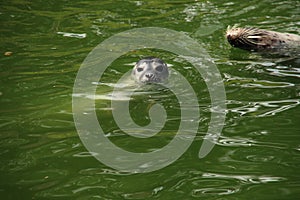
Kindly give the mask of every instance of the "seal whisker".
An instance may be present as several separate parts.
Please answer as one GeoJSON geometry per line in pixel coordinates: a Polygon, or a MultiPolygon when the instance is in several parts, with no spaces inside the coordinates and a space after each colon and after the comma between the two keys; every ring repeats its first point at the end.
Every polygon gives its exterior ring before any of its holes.
{"type": "Polygon", "coordinates": [[[300,56],[300,36],[293,34],[287,33],[283,33],[272,31],[261,29],[250,27],[243,28],[239,28],[235,26],[231,28],[228,26],[226,33],[226,37],[229,43],[234,47],[246,50],[255,51],[261,51],[267,53],[275,53],[286,56],[287,55],[293,55],[300,56]]]}

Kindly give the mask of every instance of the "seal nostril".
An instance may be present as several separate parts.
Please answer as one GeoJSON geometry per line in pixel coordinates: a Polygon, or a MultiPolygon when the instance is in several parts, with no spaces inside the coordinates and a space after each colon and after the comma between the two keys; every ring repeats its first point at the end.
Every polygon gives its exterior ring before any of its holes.
{"type": "Polygon", "coordinates": [[[151,78],[153,77],[153,74],[147,73],[149,74],[145,74],[145,77],[150,79],[151,78]]]}

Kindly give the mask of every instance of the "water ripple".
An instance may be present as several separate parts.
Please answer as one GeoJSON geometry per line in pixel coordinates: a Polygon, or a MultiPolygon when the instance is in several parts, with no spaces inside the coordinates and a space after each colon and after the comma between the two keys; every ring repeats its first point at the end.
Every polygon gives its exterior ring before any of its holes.
{"type": "Polygon", "coordinates": [[[192,192],[192,196],[195,197],[201,197],[206,194],[213,195],[226,195],[236,193],[241,190],[238,188],[203,188],[199,189],[194,189],[192,192]]]}
{"type": "Polygon", "coordinates": [[[81,34],[77,33],[73,33],[61,32],[57,32],[57,34],[63,35],[64,37],[68,37],[81,38],[79,39],[84,38],[86,37],[86,33],[81,34]]]}
{"type": "Polygon", "coordinates": [[[282,66],[278,66],[274,68],[266,68],[267,71],[270,72],[271,75],[279,76],[284,77],[293,77],[300,78],[300,68],[293,68],[282,66]]]}
{"type": "Polygon", "coordinates": [[[239,147],[245,147],[256,146],[273,147],[281,149],[286,149],[287,147],[287,145],[286,144],[271,142],[262,142],[256,141],[252,139],[246,138],[226,138],[228,137],[221,136],[216,144],[220,145],[221,146],[239,147]]]}
{"type": "Polygon", "coordinates": [[[268,80],[259,80],[256,78],[249,78],[233,76],[228,74],[224,73],[225,79],[227,83],[231,86],[240,86],[246,88],[284,88],[291,87],[295,86],[295,84],[288,82],[280,82],[276,81],[276,82],[268,80]]]}
{"type": "Polygon", "coordinates": [[[228,110],[228,111],[233,113],[237,113],[241,116],[249,115],[253,115],[253,114],[258,117],[261,117],[272,116],[281,112],[294,108],[300,104],[300,100],[298,99],[288,99],[284,100],[270,101],[252,102],[249,102],[245,103],[237,101],[228,101],[227,105],[234,104],[236,105],[241,104],[247,104],[241,106],[229,109],[228,110]]]}
{"type": "Polygon", "coordinates": [[[283,177],[269,176],[261,175],[263,176],[249,175],[231,175],[233,174],[228,175],[224,174],[208,173],[205,173],[201,176],[205,178],[210,178],[215,179],[213,178],[231,179],[235,179],[240,181],[244,183],[250,183],[248,184],[256,183],[254,184],[263,183],[274,182],[278,182],[286,180],[287,179],[283,177]]]}
{"type": "Polygon", "coordinates": [[[84,175],[98,175],[96,174],[105,175],[122,175],[122,176],[126,175],[130,175],[132,173],[118,171],[113,169],[105,168],[88,168],[86,169],[82,169],[79,173],[79,174],[84,175]]]}

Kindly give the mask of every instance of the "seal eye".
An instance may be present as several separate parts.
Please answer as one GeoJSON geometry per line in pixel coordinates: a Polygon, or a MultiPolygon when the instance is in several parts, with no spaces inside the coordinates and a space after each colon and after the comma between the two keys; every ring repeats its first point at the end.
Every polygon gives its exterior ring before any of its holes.
{"type": "Polygon", "coordinates": [[[157,66],[156,68],[156,71],[161,72],[163,71],[163,66],[159,65],[161,66],[157,66]]]}
{"type": "Polygon", "coordinates": [[[143,68],[137,68],[138,73],[139,72],[143,71],[143,68]]]}

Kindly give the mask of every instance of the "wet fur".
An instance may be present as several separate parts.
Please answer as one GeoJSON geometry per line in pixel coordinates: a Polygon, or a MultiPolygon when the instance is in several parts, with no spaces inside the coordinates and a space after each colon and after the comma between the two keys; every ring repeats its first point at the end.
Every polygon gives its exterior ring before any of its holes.
{"type": "Polygon", "coordinates": [[[226,37],[229,43],[234,47],[246,50],[253,51],[263,52],[276,53],[286,55],[291,54],[295,54],[300,55],[300,36],[293,34],[287,33],[283,33],[255,28],[241,28],[233,27],[228,29],[226,33],[226,37]]]}

